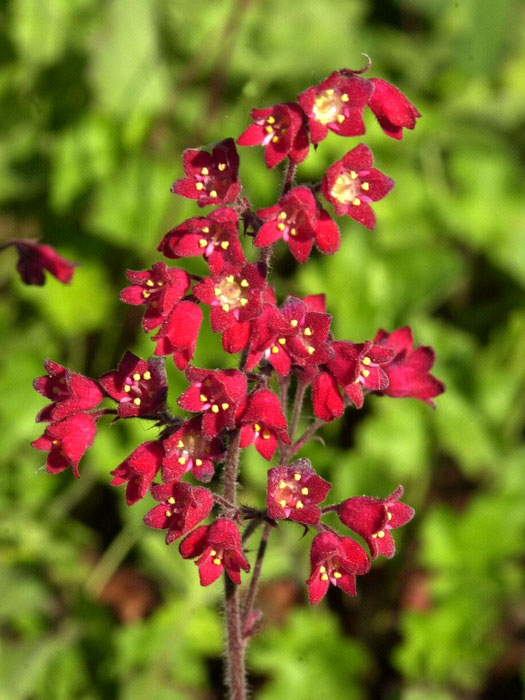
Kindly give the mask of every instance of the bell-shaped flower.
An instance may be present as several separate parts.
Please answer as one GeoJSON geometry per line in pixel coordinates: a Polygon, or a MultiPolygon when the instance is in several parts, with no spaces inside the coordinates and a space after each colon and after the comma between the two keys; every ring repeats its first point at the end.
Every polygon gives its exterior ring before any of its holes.
{"type": "Polygon", "coordinates": [[[278,466],[268,470],[267,504],[269,517],[275,519],[288,519],[310,525],[315,525],[320,521],[321,511],[318,504],[324,501],[328,492],[331,488],[331,484],[318,476],[308,459],[300,459],[288,466],[278,466]]]}
{"type": "Polygon", "coordinates": [[[164,485],[155,484],[151,488],[152,496],[160,503],[144,516],[144,521],[149,527],[168,530],[166,537],[166,544],[169,544],[184,535],[210,514],[213,504],[213,498],[210,491],[203,487],[196,487],[183,482],[174,482],[164,485]]]}

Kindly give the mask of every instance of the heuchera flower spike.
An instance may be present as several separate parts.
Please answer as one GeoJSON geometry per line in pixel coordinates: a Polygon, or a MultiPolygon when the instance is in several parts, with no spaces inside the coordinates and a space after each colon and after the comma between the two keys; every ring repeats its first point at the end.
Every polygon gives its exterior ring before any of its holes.
{"type": "Polygon", "coordinates": [[[380,555],[391,558],[395,555],[395,543],[389,530],[403,526],[412,519],[415,510],[403,503],[399,502],[404,490],[400,485],[396,490],[386,498],[382,499],[363,496],[348,499],[339,504],[337,511],[339,517],[344,524],[364,539],[369,547],[373,559],[380,555]]]}
{"type": "Polygon", "coordinates": [[[234,584],[241,584],[240,570],[249,571],[251,566],[243,554],[241,538],[237,527],[231,519],[221,518],[208,526],[204,525],[199,527],[187,536],[180,544],[179,551],[184,559],[200,557],[195,563],[199,568],[200,582],[202,586],[210,585],[225,571],[234,584]]]}

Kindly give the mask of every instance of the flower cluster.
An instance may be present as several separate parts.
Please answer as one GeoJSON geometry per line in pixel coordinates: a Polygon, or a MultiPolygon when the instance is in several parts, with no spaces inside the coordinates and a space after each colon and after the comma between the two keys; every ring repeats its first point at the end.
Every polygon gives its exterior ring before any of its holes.
{"type": "MultiPolygon", "coordinates": [[[[56,473],[71,466],[77,478],[79,461],[95,437],[97,421],[107,414],[118,420],[136,418],[153,421],[159,433],[136,447],[111,473],[113,486],[125,485],[127,505],[133,505],[150,494],[156,503],[143,518],[148,527],[166,531],[166,544],[179,540],[181,558],[195,560],[202,586],[212,583],[224,572],[235,585],[250,568],[241,534],[247,522],[273,528],[286,519],[316,532],[311,545],[311,571],[307,583],[310,603],[319,603],[331,584],[355,596],[357,575],[365,575],[376,556],[392,557],[396,548],[390,531],[407,523],[415,511],[399,501],[404,489],[400,486],[387,498],[355,497],[323,506],[332,485],[317,474],[309,459],[295,457],[320,426],[342,416],[346,409],[361,409],[369,393],[393,397],[412,397],[431,405],[445,386],[430,373],[435,356],[431,347],[415,346],[409,326],[359,342],[334,337],[324,295],[289,296],[280,303],[269,279],[271,250],[282,238],[298,262],[306,263],[314,246],[325,255],[338,252],[341,236],[338,226],[324,205],[330,203],[336,216],[347,216],[370,229],[377,224],[371,204],[387,196],[395,183],[374,166],[373,152],[361,142],[330,166],[316,185],[294,185],[295,169],[331,131],[345,138],[365,134],[364,111],[368,106],[386,135],[401,140],[404,129],[413,129],[420,113],[398,89],[381,79],[364,79],[362,72],[342,69],[301,93],[295,101],[252,111],[253,122],[236,140],[240,146],[262,145],[268,169],[287,161],[283,189],[276,203],[253,211],[239,178],[239,157],[234,139],[226,138],[209,149],[188,149],[183,156],[184,177],[174,183],[171,191],[213,211],[188,219],[167,232],[157,248],[170,261],[202,256],[207,271],[202,277],[161,261],[146,270],[127,270],[129,285],[120,292],[123,303],[144,307],[142,328],[155,341],[154,356],[143,360],[127,350],[117,368],[94,380],[75,373],[47,359],[45,376],[35,380],[35,389],[52,402],[39,412],[37,420],[50,424],[33,446],[48,452],[47,471],[56,473]],[[239,505],[236,500],[239,454],[251,444],[266,461],[277,460],[268,470],[265,506],[258,508],[239,505]],[[212,331],[219,335],[225,353],[242,353],[237,369],[201,368],[192,363],[207,306],[212,331]],[[170,414],[165,362],[170,356],[189,384],[176,401],[185,417],[170,414]],[[305,396],[309,396],[315,420],[302,436],[296,434],[305,396]],[[225,469],[222,494],[211,488],[220,465],[225,469]],[[336,513],[341,523],[338,531],[322,522],[328,513],[336,513]],[[242,244],[241,229],[253,242],[256,253],[242,244]],[[353,533],[365,540],[369,553],[349,535],[353,533]],[[295,391],[292,411],[287,409],[292,387],[295,391]],[[194,486],[193,479],[210,486],[194,486]],[[104,399],[111,407],[98,407],[104,399]]],[[[247,609],[245,623],[253,618],[247,609]]]]}

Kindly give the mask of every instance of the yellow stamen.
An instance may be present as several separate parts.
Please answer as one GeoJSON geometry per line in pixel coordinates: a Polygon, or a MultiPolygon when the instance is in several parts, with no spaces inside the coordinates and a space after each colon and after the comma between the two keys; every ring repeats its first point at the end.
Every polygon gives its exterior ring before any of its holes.
{"type": "Polygon", "coordinates": [[[361,204],[361,200],[357,197],[353,199],[352,204],[355,206],[359,206],[361,204]]]}
{"type": "Polygon", "coordinates": [[[225,411],[229,409],[229,403],[225,402],[221,404],[221,408],[225,411]]]}
{"type": "Polygon", "coordinates": [[[186,458],[185,457],[181,457],[178,459],[178,463],[181,465],[185,464],[186,460],[186,458]]]}
{"type": "Polygon", "coordinates": [[[278,136],[274,136],[274,138],[273,136],[271,140],[272,142],[273,143],[278,143],[279,141],[280,140],[278,136]]]}
{"type": "Polygon", "coordinates": [[[286,338],[283,337],[278,339],[278,343],[282,345],[286,344],[286,338]]]}
{"type": "Polygon", "coordinates": [[[273,128],[270,126],[266,126],[265,129],[265,131],[269,134],[273,133],[273,128]]]}
{"type": "Polygon", "coordinates": [[[283,231],[286,227],[284,223],[278,223],[277,226],[278,230],[283,231]]]}
{"type": "Polygon", "coordinates": [[[171,510],[166,510],[165,513],[165,517],[169,518],[170,517],[171,517],[173,513],[172,512],[171,510]]]}
{"type": "Polygon", "coordinates": [[[199,240],[199,246],[203,248],[204,247],[206,247],[208,243],[206,239],[205,240],[204,238],[199,240]]]}
{"type": "Polygon", "coordinates": [[[321,580],[326,581],[327,581],[329,577],[327,577],[329,576],[325,573],[321,575],[321,580]]]}
{"type": "Polygon", "coordinates": [[[349,100],[349,98],[348,94],[344,93],[341,96],[341,101],[346,102],[350,101],[349,100]]]}
{"type": "Polygon", "coordinates": [[[287,487],[287,483],[283,480],[281,479],[278,486],[281,490],[287,487]]]}
{"type": "Polygon", "coordinates": [[[273,354],[277,354],[279,352],[279,348],[277,346],[273,346],[271,350],[272,355],[273,354]]]}
{"type": "Polygon", "coordinates": [[[357,179],[358,175],[357,172],[352,170],[351,172],[350,170],[350,175],[351,179],[357,179]]]}
{"type": "Polygon", "coordinates": [[[138,373],[134,373],[132,376],[134,381],[139,381],[141,379],[141,375],[138,373]]]}
{"type": "Polygon", "coordinates": [[[218,196],[216,191],[214,190],[213,190],[209,192],[209,196],[212,198],[216,198],[218,196]]]}
{"type": "Polygon", "coordinates": [[[322,565],[319,570],[320,573],[325,573],[326,571],[326,567],[323,565],[322,565]]]}
{"type": "Polygon", "coordinates": [[[214,292],[215,296],[220,296],[222,294],[222,290],[220,288],[216,287],[215,289],[214,287],[214,292]]]}
{"type": "Polygon", "coordinates": [[[222,241],[220,245],[223,250],[229,249],[228,248],[230,244],[229,241],[222,241]]]}
{"type": "Polygon", "coordinates": [[[384,538],[385,534],[384,531],[380,531],[377,533],[377,537],[380,539],[384,538]]]}
{"type": "Polygon", "coordinates": [[[218,405],[214,404],[216,405],[212,405],[211,410],[214,413],[218,413],[220,409],[219,409],[218,405]]]}
{"type": "Polygon", "coordinates": [[[312,355],[315,351],[315,348],[313,346],[309,346],[307,349],[308,354],[312,355]]]}
{"type": "Polygon", "coordinates": [[[212,550],[214,549],[210,550],[210,555],[211,557],[215,557],[217,553],[216,550],[212,550]]]}
{"type": "Polygon", "coordinates": [[[217,566],[221,564],[221,559],[219,558],[214,558],[213,560],[213,564],[217,565],[217,566]]]}
{"type": "Polygon", "coordinates": [[[219,163],[221,164],[218,164],[218,170],[222,172],[223,171],[225,170],[226,166],[227,165],[223,163],[219,163]]]}
{"type": "Polygon", "coordinates": [[[124,387],[124,391],[127,393],[129,393],[131,391],[131,387],[129,385],[125,385],[124,387]]]}
{"type": "Polygon", "coordinates": [[[361,184],[361,188],[365,191],[368,191],[370,186],[368,182],[365,182],[361,184]]]}
{"type": "Polygon", "coordinates": [[[365,378],[367,378],[370,374],[370,370],[366,369],[363,369],[361,372],[362,376],[365,378]]]}
{"type": "Polygon", "coordinates": [[[206,234],[207,234],[211,231],[210,230],[208,226],[206,226],[202,228],[202,232],[206,234]]]}
{"type": "Polygon", "coordinates": [[[285,220],[287,217],[287,215],[285,211],[281,211],[278,216],[279,219],[285,220]]]}
{"type": "Polygon", "coordinates": [[[267,119],[267,123],[270,124],[274,124],[275,122],[275,118],[273,116],[269,116],[267,119]]]}
{"type": "Polygon", "coordinates": [[[151,374],[149,370],[148,370],[142,374],[144,380],[149,381],[151,378],[151,374]]]}
{"type": "Polygon", "coordinates": [[[206,395],[202,394],[199,397],[202,403],[203,401],[203,403],[207,402],[208,399],[206,395]]]}
{"type": "Polygon", "coordinates": [[[144,290],[142,293],[143,297],[146,299],[148,299],[151,295],[149,291],[144,290]]]}
{"type": "Polygon", "coordinates": [[[290,325],[295,328],[298,324],[298,320],[297,319],[293,319],[290,321],[290,325]]]}
{"type": "Polygon", "coordinates": [[[296,506],[295,504],[296,509],[301,509],[305,506],[304,505],[301,501],[297,501],[296,506]]]}
{"type": "Polygon", "coordinates": [[[336,571],[333,575],[335,579],[339,579],[343,576],[342,575],[340,572],[336,571]]]}
{"type": "Polygon", "coordinates": [[[221,307],[224,312],[229,312],[230,308],[229,304],[226,304],[226,303],[221,306],[223,307],[221,307]]]}
{"type": "Polygon", "coordinates": [[[290,233],[292,236],[296,236],[297,234],[297,230],[296,228],[292,228],[290,229],[290,233]]]}
{"type": "Polygon", "coordinates": [[[175,504],[175,502],[176,502],[174,497],[172,496],[171,495],[168,499],[168,503],[171,505],[175,504]]]}
{"type": "Polygon", "coordinates": [[[242,279],[240,283],[240,286],[245,288],[249,287],[249,283],[246,279],[242,279]]]}
{"type": "Polygon", "coordinates": [[[345,120],[345,116],[343,114],[339,114],[337,117],[337,121],[340,123],[343,123],[345,120]]]}
{"type": "Polygon", "coordinates": [[[197,458],[195,461],[196,466],[202,466],[203,461],[201,459],[197,458]]]}
{"type": "Polygon", "coordinates": [[[387,519],[390,520],[392,519],[392,513],[387,511],[387,519]]]}
{"type": "Polygon", "coordinates": [[[198,191],[202,191],[204,188],[204,187],[203,183],[199,182],[197,182],[195,186],[195,187],[198,191]]]}
{"type": "Polygon", "coordinates": [[[245,298],[241,298],[239,304],[244,307],[246,305],[249,303],[249,300],[245,298]]]}
{"type": "Polygon", "coordinates": [[[229,275],[225,278],[227,282],[231,284],[235,282],[234,277],[233,275],[229,275]]]}
{"type": "Polygon", "coordinates": [[[207,167],[203,167],[200,172],[201,172],[202,175],[208,175],[209,173],[209,171],[207,167]]]}
{"type": "Polygon", "coordinates": [[[154,286],[154,282],[152,280],[148,279],[146,282],[146,285],[150,287],[154,286]]]}
{"type": "Polygon", "coordinates": [[[310,490],[306,487],[303,487],[301,490],[301,494],[304,495],[308,495],[309,491],[310,490]]]}
{"type": "Polygon", "coordinates": [[[272,436],[271,435],[268,431],[264,431],[262,434],[262,438],[264,439],[268,439],[272,436]]]}
{"type": "MultiPolygon", "coordinates": [[[[179,440],[177,443],[177,448],[179,448],[179,449],[184,447],[184,444],[182,440],[179,440]]],[[[202,398],[201,399],[202,401],[202,398]]]]}
{"type": "Polygon", "coordinates": [[[295,473],[294,474],[294,480],[299,481],[301,480],[301,474],[297,472],[295,473]]]}
{"type": "Polygon", "coordinates": [[[284,508],[285,507],[287,502],[285,501],[287,500],[283,499],[279,501],[279,505],[284,508]]]}
{"type": "Polygon", "coordinates": [[[313,335],[312,334],[312,332],[310,328],[308,327],[304,329],[304,335],[309,336],[313,335]]]}
{"type": "Polygon", "coordinates": [[[371,363],[371,359],[367,356],[365,356],[362,360],[362,364],[366,365],[370,365],[371,363]]]}
{"type": "Polygon", "coordinates": [[[133,402],[136,406],[140,406],[141,404],[141,399],[137,397],[137,398],[134,399],[133,402]]]}

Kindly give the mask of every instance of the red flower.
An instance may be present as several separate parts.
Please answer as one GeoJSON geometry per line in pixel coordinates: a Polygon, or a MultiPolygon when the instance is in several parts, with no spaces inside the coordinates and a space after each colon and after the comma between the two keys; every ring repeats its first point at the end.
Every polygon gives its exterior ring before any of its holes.
{"type": "Polygon", "coordinates": [[[193,357],[202,321],[202,311],[197,304],[188,300],[178,302],[164,322],[160,330],[153,338],[157,343],[154,354],[159,356],[172,355],[174,362],[178,369],[184,370],[193,357]]]}
{"type": "Polygon", "coordinates": [[[287,376],[291,368],[291,358],[284,348],[287,336],[293,335],[295,330],[274,304],[264,304],[260,315],[251,322],[250,335],[250,343],[246,366],[248,370],[256,366],[263,356],[267,359],[281,376],[287,376]]]}
{"type": "Polygon", "coordinates": [[[146,305],[146,311],[143,318],[142,325],[145,332],[150,331],[162,324],[174,307],[182,298],[190,287],[190,279],[188,273],[178,268],[168,268],[164,262],[154,263],[151,270],[132,271],[126,270],[126,277],[132,282],[131,286],[127,287],[121,291],[120,297],[123,302],[132,305],[146,305]]]}
{"type": "Polygon", "coordinates": [[[288,466],[278,466],[268,470],[268,482],[267,495],[268,517],[276,519],[289,519],[306,524],[314,525],[319,522],[321,515],[321,510],[316,504],[323,502],[331,487],[330,483],[318,476],[308,460],[300,459],[288,466]]]}
{"type": "Polygon", "coordinates": [[[358,409],[363,406],[363,389],[370,391],[380,391],[388,387],[388,377],[382,367],[393,358],[393,351],[375,344],[370,341],[363,343],[353,343],[349,341],[339,341],[332,343],[335,354],[334,359],[327,363],[328,369],[358,409]]]}
{"type": "Polygon", "coordinates": [[[174,259],[203,255],[209,265],[211,270],[216,274],[220,273],[226,262],[239,266],[245,263],[245,258],[239,238],[238,226],[239,222],[237,213],[231,207],[223,207],[211,212],[207,217],[194,217],[187,220],[177,227],[169,231],[162,240],[157,249],[167,257],[174,259]]]}
{"type": "MultiPolygon", "coordinates": [[[[331,372],[327,371],[322,371],[313,379],[312,388],[312,400],[314,415],[324,421],[329,422],[342,416],[344,412],[344,403],[339,389],[337,380],[331,372]]],[[[334,350],[336,345],[334,342],[334,350]]]]}
{"type": "Polygon", "coordinates": [[[309,148],[307,131],[303,122],[304,118],[301,109],[294,103],[282,103],[269,108],[252,110],[252,116],[254,123],[245,130],[237,140],[238,144],[244,146],[261,145],[265,147],[265,161],[268,168],[273,168],[281,162],[288,156],[293,163],[299,163],[305,159],[309,148]]]}
{"type": "Polygon", "coordinates": [[[445,385],[428,372],[434,364],[435,356],[434,350],[428,346],[419,346],[414,349],[411,329],[407,326],[390,333],[379,329],[374,342],[381,346],[395,350],[395,357],[387,364],[383,368],[389,379],[389,385],[381,392],[392,397],[411,397],[419,399],[430,405],[435,406],[432,399],[445,391],[445,385]]]}
{"type": "Polygon", "coordinates": [[[237,584],[241,583],[240,574],[241,567],[247,573],[250,569],[250,564],[243,555],[241,538],[237,527],[233,521],[225,518],[220,518],[209,526],[200,526],[186,537],[179,546],[179,551],[184,559],[200,557],[195,563],[199,568],[200,584],[206,586],[214,582],[225,570],[232,581],[237,584]]]}
{"type": "Polygon", "coordinates": [[[239,159],[233,139],[229,138],[217,143],[213,149],[212,153],[198,149],[188,149],[184,151],[183,158],[184,171],[187,177],[176,181],[172,186],[171,191],[182,196],[196,200],[199,206],[223,204],[235,201],[241,190],[241,185],[238,178],[239,159]]]}
{"type": "Polygon", "coordinates": [[[119,403],[118,414],[122,418],[153,414],[164,406],[167,392],[167,382],[162,361],[152,357],[146,362],[127,350],[119,364],[118,369],[106,373],[100,378],[100,382],[109,395],[119,403]]]}
{"type": "Polygon", "coordinates": [[[203,487],[195,487],[182,482],[175,482],[167,485],[153,485],[151,489],[152,496],[161,504],[156,506],[144,516],[144,523],[150,527],[160,529],[169,529],[166,538],[166,544],[169,544],[188,532],[196,525],[209,515],[213,506],[213,499],[209,490],[203,487]]]}
{"type": "Polygon", "coordinates": [[[217,436],[224,429],[230,430],[235,428],[236,423],[235,418],[239,405],[245,397],[247,392],[247,380],[245,375],[237,370],[211,370],[188,367],[186,371],[186,375],[191,385],[179,398],[178,403],[184,409],[191,412],[203,412],[202,430],[205,437],[210,438],[217,436]]]}
{"type": "Polygon", "coordinates": [[[102,400],[104,395],[98,383],[93,380],[71,371],[47,358],[44,365],[48,375],[34,379],[33,383],[34,389],[47,398],[52,399],[52,403],[44,407],[38,414],[36,418],[37,422],[59,421],[68,416],[95,408],[102,400]]]}
{"type": "Polygon", "coordinates": [[[365,552],[355,541],[347,537],[339,537],[335,534],[330,532],[322,532],[315,537],[312,543],[311,554],[311,576],[307,581],[310,603],[315,605],[324,598],[330,584],[339,587],[347,594],[352,596],[356,595],[356,575],[362,575],[369,571],[370,563],[365,552]]]}
{"type": "Polygon", "coordinates": [[[398,140],[402,139],[403,133],[402,128],[415,129],[416,119],[422,116],[415,107],[396,87],[381,79],[373,78],[369,80],[374,86],[373,92],[367,104],[373,112],[385,134],[398,140]]]}
{"type": "Polygon", "coordinates": [[[126,502],[129,507],[144,497],[161,466],[164,455],[164,449],[161,441],[149,441],[142,444],[137,448],[114,470],[110,472],[114,477],[110,485],[117,486],[127,482],[126,493],[126,502]]]}
{"type": "Polygon", "coordinates": [[[83,455],[93,442],[96,432],[96,420],[89,414],[79,413],[47,426],[43,435],[31,443],[36,449],[49,452],[46,464],[46,468],[49,473],[58,473],[71,466],[75,477],[79,479],[78,465],[83,455]]]}
{"type": "Polygon", "coordinates": [[[309,188],[302,186],[293,189],[281,198],[277,204],[271,207],[259,210],[257,214],[265,222],[259,230],[254,240],[254,244],[259,247],[265,247],[271,245],[281,238],[288,243],[291,252],[300,263],[306,263],[314,243],[323,253],[334,254],[340,247],[340,236],[338,227],[325,210],[319,206],[309,188]]]}
{"type": "Polygon", "coordinates": [[[287,432],[287,423],[278,398],[274,393],[266,389],[262,389],[251,394],[248,398],[247,405],[238,421],[242,425],[240,447],[244,448],[254,443],[257,450],[265,459],[271,460],[280,440],[286,444],[291,444],[287,432]]]}
{"type": "Polygon", "coordinates": [[[309,310],[307,304],[301,299],[294,297],[288,297],[281,308],[282,315],[289,325],[295,332],[291,337],[287,338],[283,346],[290,355],[292,363],[303,367],[308,366],[315,366],[328,361],[333,357],[332,344],[329,337],[332,315],[309,310]]]}
{"type": "Polygon", "coordinates": [[[345,525],[363,538],[366,542],[374,559],[381,555],[391,559],[395,553],[395,543],[389,530],[403,526],[413,518],[414,509],[398,501],[404,490],[400,485],[396,490],[386,498],[382,499],[363,496],[349,499],[342,502],[337,509],[338,516],[345,525]]]}
{"type": "Polygon", "coordinates": [[[229,264],[225,264],[220,274],[205,278],[194,287],[194,294],[202,302],[211,306],[210,322],[214,332],[227,332],[223,338],[223,347],[228,352],[238,352],[244,348],[249,338],[249,326],[248,321],[254,318],[260,313],[262,293],[266,284],[266,269],[264,265],[255,263],[245,265],[241,268],[237,268],[229,264]]]}
{"type": "Polygon", "coordinates": [[[298,101],[309,120],[309,126],[312,143],[316,144],[325,139],[328,133],[328,129],[342,136],[356,136],[365,133],[365,128],[362,117],[364,108],[368,102],[372,93],[373,87],[370,81],[359,77],[348,71],[334,71],[328,78],[316,86],[309,88],[297,97],[298,101]]]}
{"type": "Polygon", "coordinates": [[[321,187],[324,197],[333,204],[336,214],[340,216],[347,215],[371,230],[376,226],[376,217],[369,203],[384,198],[394,186],[394,181],[373,167],[373,156],[371,150],[364,144],[360,144],[345,155],[342,160],[336,162],[328,168],[323,178],[321,187]]]}
{"type": "Polygon", "coordinates": [[[17,249],[19,257],[17,264],[17,269],[23,282],[29,285],[36,285],[41,286],[45,284],[45,279],[44,270],[48,271],[61,282],[66,284],[71,281],[77,263],[69,261],[58,254],[51,245],[41,244],[31,240],[17,239],[6,245],[14,245],[17,249]]]}
{"type": "Polygon", "coordinates": [[[197,416],[183,423],[180,428],[164,441],[165,454],[162,473],[164,481],[168,482],[180,479],[189,470],[200,481],[209,482],[213,476],[214,472],[213,462],[222,460],[225,455],[222,443],[218,438],[208,439],[202,435],[202,416],[197,416]]]}

